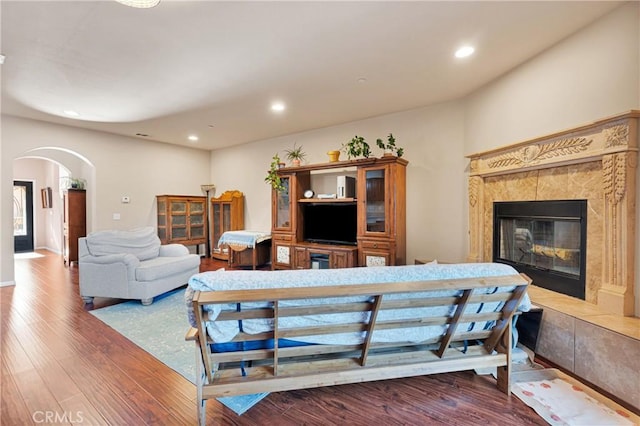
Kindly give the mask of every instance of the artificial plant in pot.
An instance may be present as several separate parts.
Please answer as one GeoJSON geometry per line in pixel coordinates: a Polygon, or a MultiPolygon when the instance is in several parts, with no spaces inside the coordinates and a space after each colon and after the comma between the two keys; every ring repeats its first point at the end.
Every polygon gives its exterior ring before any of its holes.
{"type": "Polygon", "coordinates": [[[368,158],[370,154],[370,148],[369,144],[365,141],[364,137],[358,136],[357,135],[349,141],[343,145],[342,149],[347,155],[348,159],[355,158],[361,156],[368,158]]]}
{"type": "Polygon", "coordinates": [[[266,177],[265,177],[264,181],[270,184],[274,190],[279,191],[285,189],[281,179],[277,172],[280,167],[281,161],[279,156],[276,152],[272,158],[269,170],[266,177]]]}
{"type": "Polygon", "coordinates": [[[285,150],[286,156],[291,162],[293,166],[300,166],[301,161],[305,159],[306,157],[306,153],[302,151],[302,146],[298,147],[297,148],[296,143],[294,143],[294,145],[292,149],[285,150]]]}
{"type": "Polygon", "coordinates": [[[396,141],[391,132],[387,137],[387,141],[386,143],[381,139],[378,138],[376,141],[378,147],[384,150],[384,156],[392,155],[396,155],[401,158],[404,152],[404,149],[396,146],[396,141]]]}

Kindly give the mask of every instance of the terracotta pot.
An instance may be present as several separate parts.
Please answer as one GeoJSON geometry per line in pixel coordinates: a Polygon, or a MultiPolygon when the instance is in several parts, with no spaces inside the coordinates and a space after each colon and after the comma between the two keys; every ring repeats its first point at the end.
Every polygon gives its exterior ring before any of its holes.
{"type": "Polygon", "coordinates": [[[335,162],[339,161],[340,151],[336,150],[331,151],[327,152],[327,154],[329,157],[329,161],[331,162],[335,162]]]}

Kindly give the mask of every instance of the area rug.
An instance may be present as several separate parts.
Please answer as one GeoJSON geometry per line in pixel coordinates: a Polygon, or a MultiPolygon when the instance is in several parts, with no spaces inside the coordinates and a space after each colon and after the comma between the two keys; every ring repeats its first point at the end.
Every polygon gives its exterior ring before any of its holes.
{"type": "Polygon", "coordinates": [[[545,369],[521,374],[517,373],[513,374],[514,383],[511,389],[513,394],[535,410],[541,417],[551,425],[594,426],[635,425],[639,419],[633,413],[574,379],[555,369],[545,369]]]}
{"type": "MultiPolygon", "coordinates": [[[[140,301],[129,301],[99,309],[89,312],[99,319],[193,383],[195,383],[196,372],[194,343],[185,341],[185,335],[189,326],[184,301],[184,289],[179,289],[157,297],[150,306],[142,306],[140,301]]],[[[239,415],[245,412],[265,397],[269,393],[260,393],[233,397],[218,398],[219,401],[239,415]]]]}

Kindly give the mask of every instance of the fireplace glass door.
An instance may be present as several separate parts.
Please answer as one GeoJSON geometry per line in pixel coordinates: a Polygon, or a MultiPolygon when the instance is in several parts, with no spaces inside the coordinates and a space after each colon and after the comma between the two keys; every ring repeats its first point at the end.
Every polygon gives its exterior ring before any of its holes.
{"type": "Polygon", "coordinates": [[[535,285],[585,300],[585,293],[587,204],[586,200],[552,200],[540,201],[494,202],[493,261],[508,264],[528,275],[535,285]]]}
{"type": "Polygon", "coordinates": [[[501,243],[500,248],[500,258],[508,260],[515,263],[528,265],[532,267],[570,275],[576,278],[580,277],[580,261],[581,233],[579,220],[533,218],[529,219],[501,218],[499,227],[501,243]]]}

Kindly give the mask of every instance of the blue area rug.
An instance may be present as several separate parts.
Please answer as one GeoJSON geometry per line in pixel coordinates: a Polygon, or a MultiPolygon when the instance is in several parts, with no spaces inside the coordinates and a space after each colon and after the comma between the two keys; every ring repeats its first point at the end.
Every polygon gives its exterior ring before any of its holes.
{"type": "MultiPolygon", "coordinates": [[[[184,300],[184,289],[179,289],[154,298],[153,304],[149,306],[142,306],[140,301],[129,301],[99,309],[89,312],[99,319],[193,383],[195,383],[196,372],[194,343],[185,341],[184,337],[189,327],[184,300]]],[[[255,394],[232,397],[217,398],[219,401],[240,415],[264,398],[268,393],[255,394]]]]}

